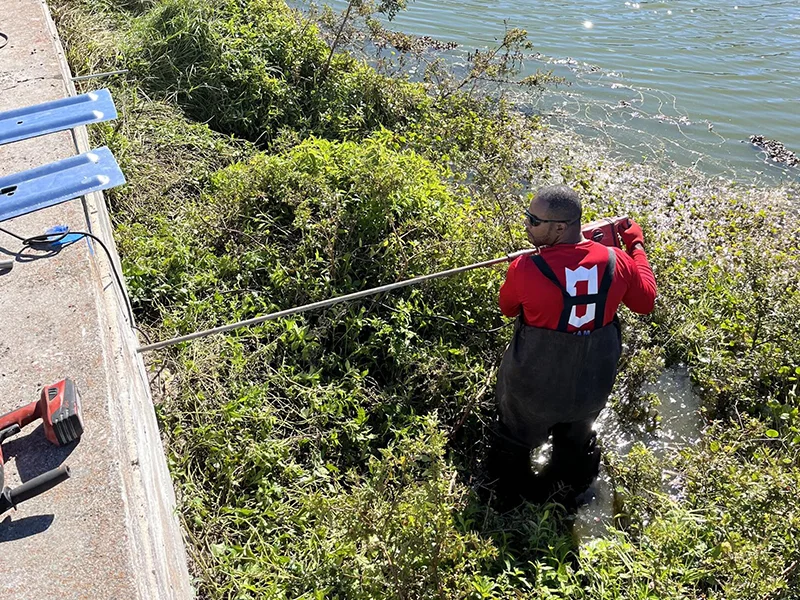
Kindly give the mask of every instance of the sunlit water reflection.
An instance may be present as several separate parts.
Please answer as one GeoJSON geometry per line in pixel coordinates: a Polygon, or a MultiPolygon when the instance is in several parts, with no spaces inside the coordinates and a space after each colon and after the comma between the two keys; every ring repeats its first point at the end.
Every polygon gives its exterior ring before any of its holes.
{"type": "MultiPolygon", "coordinates": [[[[597,421],[598,436],[604,448],[622,456],[626,454],[635,442],[641,442],[658,456],[695,444],[701,437],[702,422],[699,410],[699,397],[694,393],[688,373],[684,367],[665,370],[654,383],[643,386],[642,393],[654,393],[661,403],[657,410],[661,418],[660,425],[655,433],[642,436],[633,433],[619,422],[612,410],[606,409],[597,421]]],[[[600,474],[593,487],[595,497],[590,503],[579,510],[574,523],[573,534],[578,541],[582,543],[605,534],[607,525],[612,524],[614,513],[613,503],[614,497],[611,481],[602,466],[600,474]]]]}

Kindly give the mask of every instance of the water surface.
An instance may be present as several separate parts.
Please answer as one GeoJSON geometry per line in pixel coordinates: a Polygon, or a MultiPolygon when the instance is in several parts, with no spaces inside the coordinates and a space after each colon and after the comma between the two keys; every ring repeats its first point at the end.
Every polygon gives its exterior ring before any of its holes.
{"type": "MultiPolygon", "coordinates": [[[[625,456],[636,442],[642,443],[657,456],[665,456],[682,448],[691,447],[698,443],[702,434],[702,417],[700,411],[700,399],[693,389],[688,372],[685,367],[679,366],[664,371],[655,381],[642,386],[641,394],[654,393],[659,403],[656,409],[660,417],[659,426],[652,434],[644,434],[620,423],[614,411],[607,408],[603,411],[595,426],[598,432],[598,437],[604,449],[619,456],[625,456]]],[[[573,534],[578,542],[585,543],[594,538],[603,536],[608,525],[613,524],[614,510],[614,492],[612,483],[605,469],[601,468],[600,473],[592,488],[595,497],[590,503],[579,510],[573,525],[573,534]]],[[[681,493],[680,481],[668,478],[665,473],[664,492],[676,497],[681,493]]]]}
{"type": "MultiPolygon", "coordinates": [[[[615,0],[586,0],[580,3],[521,0],[412,0],[390,25],[392,29],[457,42],[461,47],[451,54],[456,60],[471,50],[492,45],[507,26],[526,28],[539,56],[527,61],[526,70],[551,69],[572,83],[536,101],[536,107],[555,121],[576,125],[584,133],[612,141],[626,159],[638,161],[660,159],[686,165],[695,164],[705,172],[751,181],[798,180],[800,168],[786,169],[768,163],[746,140],[754,133],[779,141],[800,154],[800,1],[724,0],[653,2],[634,2],[615,0]]],[[[331,5],[341,9],[346,3],[336,0],[331,5]]]]}

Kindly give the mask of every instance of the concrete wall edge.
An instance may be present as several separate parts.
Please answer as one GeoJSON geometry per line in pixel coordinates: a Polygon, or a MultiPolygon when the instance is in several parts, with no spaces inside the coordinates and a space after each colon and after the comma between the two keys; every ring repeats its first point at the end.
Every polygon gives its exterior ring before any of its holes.
{"type": "MultiPolygon", "coordinates": [[[[119,457],[127,522],[129,550],[136,574],[139,596],[142,600],[165,599],[181,600],[194,598],[182,530],[177,514],[175,494],[168,468],[155,415],[147,372],[141,354],[136,352],[139,341],[127,321],[126,290],[119,289],[102,248],[95,247],[94,269],[99,293],[97,307],[104,329],[104,359],[106,365],[109,413],[117,416],[113,428],[120,452],[119,457]]],[[[113,236],[113,230],[103,194],[94,192],[83,199],[84,210],[91,233],[103,240],[111,253],[114,266],[121,275],[121,265],[113,236]]],[[[56,49],[66,89],[73,96],[76,92],[62,44],[46,0],[41,0],[42,9],[56,49]]],[[[78,154],[90,150],[88,134],[85,127],[73,129],[73,136],[78,154]]]]}

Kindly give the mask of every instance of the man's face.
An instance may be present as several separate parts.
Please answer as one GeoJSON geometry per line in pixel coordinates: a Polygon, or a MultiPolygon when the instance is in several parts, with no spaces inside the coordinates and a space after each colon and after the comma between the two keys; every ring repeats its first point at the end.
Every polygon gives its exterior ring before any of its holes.
{"type": "MultiPolygon", "coordinates": [[[[552,245],[557,242],[566,226],[561,223],[543,222],[533,226],[530,219],[526,216],[525,221],[525,226],[528,238],[531,243],[536,246],[541,246],[552,245]]],[[[538,219],[551,220],[555,218],[551,213],[547,204],[534,197],[527,211],[538,219]]]]}

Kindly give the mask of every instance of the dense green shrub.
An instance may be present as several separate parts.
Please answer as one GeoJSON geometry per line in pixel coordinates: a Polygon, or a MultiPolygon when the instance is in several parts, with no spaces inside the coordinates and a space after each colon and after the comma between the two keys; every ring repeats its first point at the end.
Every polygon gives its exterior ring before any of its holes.
{"type": "Polygon", "coordinates": [[[682,224],[691,219],[691,214],[678,221],[672,237],[678,237],[657,254],[656,259],[663,267],[662,295],[670,306],[657,320],[662,327],[658,337],[665,345],[669,354],[691,365],[693,376],[702,391],[705,404],[715,416],[733,417],[737,410],[768,417],[763,411],[770,402],[786,403],[789,393],[795,388],[800,364],[800,341],[796,316],[800,310],[800,295],[797,284],[800,273],[800,247],[796,222],[779,214],[771,217],[739,198],[730,198],[728,202],[713,210],[715,217],[692,229],[693,238],[680,234],[682,224]],[[681,249],[693,246],[695,251],[689,253],[681,249]]]}
{"type": "Polygon", "coordinates": [[[213,173],[227,165],[245,158],[255,151],[249,143],[214,132],[206,124],[187,122],[179,109],[167,102],[151,100],[134,86],[120,85],[113,89],[115,105],[124,118],[118,121],[99,124],[91,130],[95,141],[110,148],[126,176],[127,182],[124,189],[112,189],[107,193],[113,218],[118,222],[147,224],[161,218],[179,219],[185,211],[187,200],[194,197],[207,186],[213,173]]]}
{"type": "Polygon", "coordinates": [[[421,116],[430,102],[422,86],[379,75],[373,68],[345,53],[336,53],[328,66],[329,51],[316,25],[280,0],[226,0],[218,2],[199,0],[164,0],[111,7],[79,0],[55,2],[55,12],[61,23],[71,29],[66,41],[71,64],[81,74],[128,68],[127,79],[133,80],[154,99],[176,102],[191,119],[209,124],[212,129],[268,146],[281,134],[299,140],[310,134],[324,137],[357,139],[378,128],[401,126],[421,116]]]}
{"type": "Polygon", "coordinates": [[[424,92],[417,86],[381,77],[364,64],[342,54],[336,55],[329,69],[324,70],[329,49],[319,36],[316,26],[300,15],[287,9],[283,0],[255,0],[208,3],[201,0],[164,0],[136,21],[133,30],[138,42],[127,48],[127,63],[147,89],[164,97],[173,97],[193,119],[208,123],[215,129],[265,144],[269,143],[281,129],[287,128],[302,135],[312,133],[323,136],[357,137],[380,125],[392,126],[414,116],[426,101],[424,92]]]}
{"type": "Polygon", "coordinates": [[[615,464],[612,469],[625,508],[619,517],[628,533],[591,543],[582,552],[587,598],[792,598],[800,579],[795,569],[800,558],[800,541],[796,534],[800,525],[800,515],[794,508],[800,484],[800,472],[797,468],[800,446],[785,438],[766,443],[763,437],[764,426],[756,420],[745,420],[740,430],[715,426],[707,433],[706,441],[694,448],[687,448],[664,463],[640,446],[623,463],[615,464]]]}
{"type": "MultiPolygon", "coordinates": [[[[214,324],[219,317],[245,319],[267,311],[305,303],[475,261],[498,252],[503,240],[486,210],[454,194],[441,180],[439,170],[413,152],[398,149],[393,136],[385,132],[361,143],[308,140],[281,157],[260,154],[217,173],[195,207],[185,209],[180,224],[162,225],[158,237],[130,249],[125,258],[133,300],[161,305],[161,318],[179,333],[214,324]]],[[[451,392],[462,399],[468,390],[456,391],[465,381],[478,382],[487,374],[485,359],[502,349],[502,332],[483,333],[498,323],[493,301],[502,272],[484,269],[416,288],[407,288],[382,298],[332,308],[328,313],[298,316],[297,323],[305,332],[303,353],[284,348],[282,360],[320,373],[325,381],[339,377],[350,368],[367,371],[391,393],[394,388],[430,408],[442,404],[451,392]]],[[[137,225],[129,234],[142,234],[137,225]]]]}

